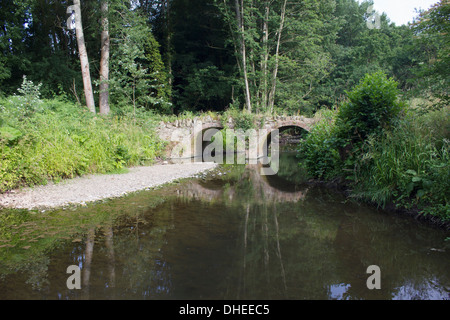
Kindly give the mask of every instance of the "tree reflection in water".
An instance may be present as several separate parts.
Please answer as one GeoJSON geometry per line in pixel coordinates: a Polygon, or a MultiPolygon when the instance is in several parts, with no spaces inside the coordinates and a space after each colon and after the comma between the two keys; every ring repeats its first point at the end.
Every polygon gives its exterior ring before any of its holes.
{"type": "MultiPolygon", "coordinates": [[[[83,208],[68,213],[54,213],[46,223],[34,223],[35,233],[44,234],[60,220],[60,229],[68,230],[64,219],[81,217],[71,221],[72,232],[69,239],[66,233],[49,250],[29,251],[26,263],[15,262],[11,258],[9,268],[0,268],[0,299],[29,298],[44,299],[448,299],[450,256],[445,240],[448,234],[372,208],[350,202],[333,191],[307,185],[294,156],[282,155],[278,176],[261,176],[258,166],[243,166],[224,165],[218,170],[202,176],[156,190],[145,192],[83,208]],[[82,271],[82,290],[70,290],[66,288],[67,267],[74,264],[80,266],[82,271]],[[368,290],[366,268],[373,264],[378,265],[382,271],[381,290],[368,290]]],[[[8,257],[25,253],[22,248],[8,248],[8,257]]],[[[44,238],[35,244],[42,246],[49,240],[44,238]]]]}

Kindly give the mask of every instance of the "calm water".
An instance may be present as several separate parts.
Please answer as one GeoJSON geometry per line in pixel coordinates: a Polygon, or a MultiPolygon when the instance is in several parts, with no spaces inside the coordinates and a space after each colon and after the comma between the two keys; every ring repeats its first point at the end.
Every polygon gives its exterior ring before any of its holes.
{"type": "Polygon", "coordinates": [[[341,195],[326,189],[304,185],[294,157],[282,155],[280,175],[271,177],[261,176],[256,166],[224,166],[212,173],[159,189],[76,209],[40,213],[6,212],[0,222],[0,299],[450,299],[450,258],[449,233],[420,224],[413,219],[400,217],[347,201],[341,195]],[[381,290],[368,290],[366,283],[369,276],[366,271],[370,265],[378,265],[381,271],[381,290]],[[67,289],[67,269],[71,264],[81,268],[81,290],[67,289]]]}

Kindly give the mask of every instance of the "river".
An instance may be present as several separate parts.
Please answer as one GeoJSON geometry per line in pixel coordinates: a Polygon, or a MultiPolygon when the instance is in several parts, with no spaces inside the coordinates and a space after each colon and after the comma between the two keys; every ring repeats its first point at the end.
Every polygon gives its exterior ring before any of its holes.
{"type": "Polygon", "coordinates": [[[282,153],[278,176],[262,176],[258,166],[222,165],[217,170],[159,188],[86,206],[48,212],[6,211],[0,223],[0,299],[264,299],[327,300],[380,299],[384,300],[437,299],[450,299],[450,246],[448,232],[425,225],[411,218],[399,216],[365,205],[352,202],[336,191],[306,184],[294,154],[282,153]],[[81,289],[69,288],[68,280],[74,274],[73,283],[79,282],[81,289]],[[369,278],[380,285],[380,289],[368,287],[369,278]],[[378,266],[378,273],[368,272],[369,266],[378,266]],[[79,274],[66,271],[69,266],[75,266],[79,274]]]}

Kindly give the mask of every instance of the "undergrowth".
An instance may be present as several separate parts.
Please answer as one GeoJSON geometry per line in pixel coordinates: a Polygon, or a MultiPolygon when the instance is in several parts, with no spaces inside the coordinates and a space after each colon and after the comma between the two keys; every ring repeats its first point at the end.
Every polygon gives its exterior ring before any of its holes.
{"type": "Polygon", "coordinates": [[[350,101],[336,111],[324,110],[317,114],[318,121],[307,137],[299,145],[299,157],[306,166],[310,175],[317,179],[329,181],[333,180],[345,182],[351,190],[351,196],[384,207],[388,204],[393,204],[400,209],[407,209],[425,216],[429,215],[445,222],[450,221],[450,207],[448,203],[450,186],[450,136],[449,107],[434,109],[411,108],[396,100],[395,83],[386,79],[381,73],[365,77],[365,80],[349,94],[350,101]]]}
{"type": "Polygon", "coordinates": [[[76,104],[56,99],[52,100],[41,100],[36,97],[23,95],[13,96],[0,100],[0,193],[24,186],[31,186],[87,174],[100,173],[119,172],[128,167],[153,163],[156,157],[160,156],[165,144],[158,138],[153,129],[154,123],[150,117],[143,114],[127,114],[104,116],[94,115],[76,104]]]}

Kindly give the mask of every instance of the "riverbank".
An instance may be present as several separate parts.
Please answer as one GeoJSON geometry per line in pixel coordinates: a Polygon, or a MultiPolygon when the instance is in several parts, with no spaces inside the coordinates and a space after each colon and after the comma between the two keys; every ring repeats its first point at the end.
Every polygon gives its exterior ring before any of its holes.
{"type": "Polygon", "coordinates": [[[144,167],[131,167],[127,173],[116,174],[91,175],[65,180],[57,184],[53,183],[46,185],[29,188],[12,190],[0,195],[0,208],[5,208],[26,209],[30,210],[37,209],[41,210],[62,207],[70,205],[84,205],[88,203],[111,198],[120,197],[133,192],[149,189],[180,179],[192,177],[201,172],[207,171],[215,168],[217,165],[213,163],[186,163],[182,164],[160,164],[144,167]]]}

